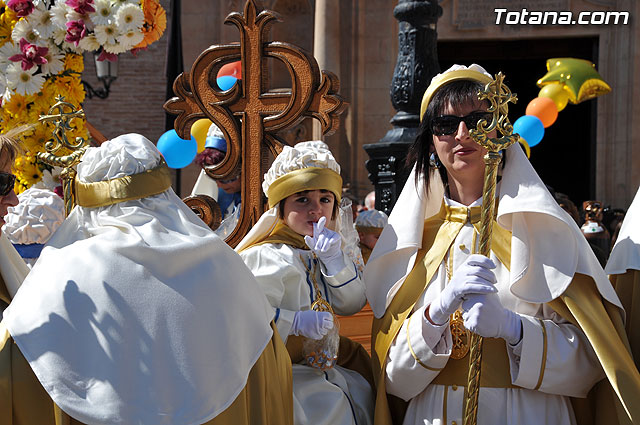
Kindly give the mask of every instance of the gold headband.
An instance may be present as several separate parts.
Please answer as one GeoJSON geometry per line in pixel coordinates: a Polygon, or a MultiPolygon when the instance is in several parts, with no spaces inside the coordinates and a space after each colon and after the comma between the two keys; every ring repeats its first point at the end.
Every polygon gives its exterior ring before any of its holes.
{"type": "Polygon", "coordinates": [[[368,234],[380,235],[383,229],[383,228],[368,226],[360,226],[356,225],[356,230],[361,233],[368,234]]]}
{"type": "Polygon", "coordinates": [[[268,188],[267,193],[270,208],[274,207],[282,200],[289,196],[302,191],[311,190],[328,190],[335,194],[337,204],[341,200],[342,184],[342,179],[340,175],[331,169],[315,167],[309,167],[295,170],[284,175],[275,180],[268,188]]]}
{"type": "Polygon", "coordinates": [[[429,104],[435,92],[443,86],[453,81],[468,80],[480,82],[484,85],[494,80],[489,76],[481,72],[469,69],[463,69],[461,70],[456,70],[447,72],[435,77],[425,92],[422,101],[420,111],[420,121],[422,121],[429,104]]]}
{"type": "Polygon", "coordinates": [[[161,193],[165,191],[171,187],[171,176],[169,168],[164,161],[158,167],[138,174],[130,175],[104,181],[89,183],[81,182],[76,176],[75,185],[75,196],[76,204],[83,207],[93,208],[111,205],[121,202],[143,198],[161,193]]]}

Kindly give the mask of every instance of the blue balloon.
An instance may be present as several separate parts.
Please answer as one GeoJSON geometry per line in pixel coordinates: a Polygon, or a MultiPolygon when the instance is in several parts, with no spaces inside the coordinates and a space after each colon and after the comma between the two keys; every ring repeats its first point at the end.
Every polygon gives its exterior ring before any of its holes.
{"type": "Polygon", "coordinates": [[[538,117],[531,115],[525,115],[516,120],[513,126],[513,132],[519,134],[522,138],[526,140],[530,147],[537,145],[543,138],[545,129],[543,123],[538,117]]]}
{"type": "Polygon", "coordinates": [[[185,167],[191,163],[197,154],[197,143],[193,135],[188,141],[179,137],[174,129],[172,129],[164,133],[159,139],[157,144],[157,148],[163,156],[168,166],[171,168],[177,169],[185,167]]]}
{"type": "Polygon", "coordinates": [[[224,91],[228,90],[234,86],[237,80],[235,77],[228,75],[224,76],[220,76],[219,78],[218,76],[216,81],[219,88],[223,91],[224,91]]]}

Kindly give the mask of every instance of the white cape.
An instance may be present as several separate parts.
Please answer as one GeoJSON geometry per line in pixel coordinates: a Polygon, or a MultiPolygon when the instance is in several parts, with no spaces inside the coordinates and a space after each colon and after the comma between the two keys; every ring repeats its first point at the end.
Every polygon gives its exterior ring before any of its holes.
{"type": "Polygon", "coordinates": [[[609,275],[622,274],[631,269],[636,270],[640,270],[640,187],[633,201],[626,214],[617,239],[605,268],[605,272],[609,275]]]}
{"type": "MultiPolygon", "coordinates": [[[[118,424],[189,425],[207,422],[226,409],[245,386],[249,372],[271,338],[272,309],[240,257],[206,227],[170,189],[158,195],[99,208],[76,207],[49,242],[5,313],[6,326],[41,383],[57,405],[69,415],[85,424],[118,424]]],[[[124,155],[128,153],[106,151],[102,166],[110,168],[109,155],[124,155]]],[[[151,167],[140,168],[135,156],[132,162],[138,173],[151,167]]]]}

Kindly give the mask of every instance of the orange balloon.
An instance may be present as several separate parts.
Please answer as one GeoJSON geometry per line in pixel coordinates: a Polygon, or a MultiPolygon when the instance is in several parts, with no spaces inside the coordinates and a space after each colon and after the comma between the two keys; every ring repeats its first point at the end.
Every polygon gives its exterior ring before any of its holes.
{"type": "Polygon", "coordinates": [[[539,93],[539,97],[546,97],[552,99],[556,105],[558,112],[562,111],[566,106],[569,100],[570,95],[569,91],[565,89],[564,84],[560,83],[551,83],[543,86],[539,93]]]}
{"type": "Polygon", "coordinates": [[[545,128],[546,128],[553,124],[557,118],[558,114],[558,108],[553,100],[547,97],[537,97],[531,101],[528,105],[526,109],[526,115],[531,115],[535,116],[541,120],[545,128]]]}

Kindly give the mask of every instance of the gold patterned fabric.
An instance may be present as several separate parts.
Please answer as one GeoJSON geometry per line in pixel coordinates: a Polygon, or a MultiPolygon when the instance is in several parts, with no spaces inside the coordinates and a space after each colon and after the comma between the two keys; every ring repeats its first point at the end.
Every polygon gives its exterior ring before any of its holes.
{"type": "MultiPolygon", "coordinates": [[[[601,298],[593,280],[589,276],[577,274],[563,295],[551,302],[550,306],[564,318],[582,329],[592,345],[609,380],[601,381],[590,394],[592,402],[584,403],[578,400],[573,404],[580,425],[591,422],[595,418],[608,418],[601,423],[629,423],[624,409],[613,392],[618,393],[625,402],[630,416],[640,423],[640,406],[637,402],[637,396],[640,392],[640,382],[629,352],[623,322],[618,309],[601,298]]],[[[472,211],[465,213],[466,208],[454,209],[444,205],[438,215],[425,220],[422,247],[418,252],[414,268],[380,319],[374,319],[372,331],[373,366],[377,387],[375,414],[375,425],[401,424],[408,403],[385,393],[384,366],[388,351],[403,323],[413,310],[416,303],[444,259],[449,248],[467,218],[475,216],[472,211]]],[[[504,265],[510,265],[510,233],[495,223],[491,246],[494,253],[504,265]]],[[[489,384],[485,381],[483,386],[506,386],[503,377],[509,371],[500,366],[499,354],[495,356],[502,377],[496,377],[497,383],[489,384]]],[[[459,384],[460,376],[450,373],[440,378],[442,384],[459,384]]]]}
{"type": "Polygon", "coordinates": [[[111,205],[121,202],[148,197],[154,195],[164,192],[171,187],[171,175],[168,167],[164,161],[158,167],[141,173],[108,180],[90,183],[86,183],[79,181],[76,177],[75,186],[75,196],[76,204],[80,206],[93,208],[111,205]]]}
{"type": "MultiPolygon", "coordinates": [[[[293,425],[292,377],[289,357],[276,328],[272,322],[273,336],[249,374],[245,387],[231,405],[217,417],[205,423],[205,425],[255,425],[272,424],[293,425]]],[[[3,324],[0,322],[0,425],[84,425],[56,407],[37,379],[3,324]]]]}

